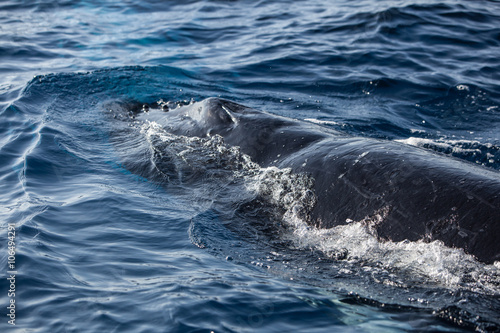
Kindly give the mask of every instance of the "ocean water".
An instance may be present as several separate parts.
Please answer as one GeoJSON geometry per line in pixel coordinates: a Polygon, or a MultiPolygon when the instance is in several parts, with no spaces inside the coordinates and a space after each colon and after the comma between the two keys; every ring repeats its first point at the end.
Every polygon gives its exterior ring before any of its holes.
{"type": "Polygon", "coordinates": [[[443,158],[462,159],[500,174],[500,5],[498,1],[419,0],[383,1],[277,1],[194,1],[92,1],[0,1],[0,314],[0,332],[435,332],[500,331],[500,263],[485,265],[459,250],[434,242],[380,242],[357,222],[332,230],[304,229],[291,225],[287,232],[275,233],[270,220],[241,205],[259,189],[293,192],[301,177],[280,169],[263,169],[220,141],[169,136],[150,122],[132,126],[110,111],[114,105],[170,102],[173,106],[219,96],[270,113],[314,123],[352,135],[399,142],[440,153],[443,158]],[[170,152],[185,173],[177,181],[167,182],[161,173],[146,178],[138,169],[157,170],[163,158],[150,159],[151,153],[170,152]]]}

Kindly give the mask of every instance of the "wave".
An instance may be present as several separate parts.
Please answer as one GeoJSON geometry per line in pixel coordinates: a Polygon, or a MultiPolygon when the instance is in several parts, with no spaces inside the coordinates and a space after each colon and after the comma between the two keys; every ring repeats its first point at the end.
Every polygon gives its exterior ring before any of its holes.
{"type": "Polygon", "coordinates": [[[414,146],[431,150],[448,155],[449,155],[491,168],[496,169],[500,169],[500,146],[488,143],[483,143],[473,140],[452,140],[444,138],[445,139],[432,139],[416,137],[410,137],[406,139],[397,139],[396,141],[414,146]]]}
{"type": "MultiPolygon", "coordinates": [[[[95,159],[96,140],[104,142],[98,149],[107,152],[100,160],[104,166],[95,169],[106,173],[111,165],[112,170],[138,176],[126,178],[139,182],[160,184],[182,206],[196,212],[188,232],[192,243],[239,263],[268,269],[278,275],[292,278],[329,289],[339,290],[344,294],[352,292],[365,300],[426,309],[449,315],[455,320],[474,321],[463,313],[480,316],[484,322],[470,324],[476,327],[487,327],[489,321],[498,327],[495,303],[499,293],[499,264],[483,265],[459,250],[447,248],[439,242],[381,242],[367,225],[370,219],[384,219],[383,209],[363,219],[329,230],[318,229],[307,225],[308,212],[316,199],[311,189],[314,180],[305,174],[294,174],[288,169],[262,168],[237,148],[226,145],[221,137],[191,138],[170,134],[156,123],[142,121],[138,115],[145,105],[163,105],[161,99],[173,101],[164,105],[167,109],[200,98],[200,88],[204,94],[225,94],[224,89],[205,81],[195,73],[175,68],[161,67],[125,67],[85,73],[52,74],[34,78],[26,88],[21,99],[5,112],[11,112],[15,106],[21,110],[20,119],[34,113],[46,122],[41,136],[53,143],[75,162],[81,158],[82,167],[95,159]],[[451,303],[458,306],[458,313],[448,308],[451,303]],[[113,143],[114,153],[104,144],[113,143]],[[485,305],[477,308],[477,299],[485,305]]],[[[498,162],[498,146],[460,140],[454,142],[444,139],[429,139],[429,148],[447,151],[446,144],[456,148],[456,154],[490,154],[494,154],[493,168],[498,162]]],[[[322,125],[341,129],[349,120],[342,116],[317,120],[310,113],[307,118],[322,125]]],[[[429,133],[418,128],[409,132],[415,137],[429,133]]],[[[48,159],[37,155],[32,161],[43,165],[48,159]]],[[[63,194],[48,193],[48,189],[39,189],[40,193],[54,195],[64,201],[63,194]]],[[[420,145],[417,138],[403,143],[420,145]]],[[[359,135],[359,129],[354,128],[353,133],[359,135]]],[[[278,100],[274,106],[283,106],[278,100]]],[[[68,172],[68,178],[75,176],[68,172]]]]}

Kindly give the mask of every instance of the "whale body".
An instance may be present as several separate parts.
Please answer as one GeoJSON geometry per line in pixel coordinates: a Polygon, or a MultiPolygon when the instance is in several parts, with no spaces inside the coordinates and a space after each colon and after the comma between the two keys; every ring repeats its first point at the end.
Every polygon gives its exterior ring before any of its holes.
{"type": "Polygon", "coordinates": [[[449,247],[461,248],[481,261],[490,264],[500,259],[500,172],[420,148],[397,142],[351,136],[307,122],[274,115],[219,98],[210,98],[205,100],[165,112],[160,109],[152,109],[139,115],[142,119],[156,122],[171,134],[204,138],[208,136],[221,135],[227,145],[237,146],[255,162],[264,167],[290,168],[296,173],[306,173],[314,178],[314,190],[317,200],[307,219],[309,224],[319,228],[330,228],[356,221],[368,221],[380,239],[395,241],[439,240],[449,247]],[[366,218],[377,214],[381,216],[378,220],[366,218]]]}

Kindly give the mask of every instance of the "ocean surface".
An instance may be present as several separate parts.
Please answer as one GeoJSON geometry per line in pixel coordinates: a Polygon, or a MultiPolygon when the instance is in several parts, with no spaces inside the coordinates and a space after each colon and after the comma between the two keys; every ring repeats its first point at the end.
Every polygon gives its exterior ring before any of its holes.
{"type": "MultiPolygon", "coordinates": [[[[394,141],[439,153],[444,158],[462,159],[500,173],[500,1],[419,0],[208,1],[109,0],[23,1],[0,1],[0,332],[500,332],[500,262],[486,266],[460,250],[448,248],[438,242],[380,242],[355,221],[332,234],[313,229],[280,234],[267,232],[265,217],[242,214],[235,208],[232,219],[216,211],[221,199],[237,206],[239,195],[252,195],[245,189],[286,183],[292,177],[287,170],[257,171],[262,177],[232,181],[223,172],[196,181],[166,185],[160,177],[143,177],[123,162],[129,156],[136,156],[143,167],[154,167],[153,162],[140,159],[152,150],[171,148],[154,146],[155,126],[139,132],[126,130],[108,111],[109,104],[130,102],[186,104],[210,97],[220,97],[270,113],[314,123],[352,135],[394,141]]],[[[205,148],[188,142],[176,152],[190,166],[197,162],[198,173],[215,172],[204,168],[204,157],[226,148],[218,141],[205,148]]]]}

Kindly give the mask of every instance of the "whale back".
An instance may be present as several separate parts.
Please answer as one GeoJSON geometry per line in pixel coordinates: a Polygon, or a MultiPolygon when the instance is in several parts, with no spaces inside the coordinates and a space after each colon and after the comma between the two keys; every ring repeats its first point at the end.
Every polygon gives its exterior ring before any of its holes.
{"type": "Polygon", "coordinates": [[[204,138],[219,135],[227,145],[240,147],[241,151],[262,167],[291,168],[294,173],[311,175],[314,180],[314,190],[317,200],[315,205],[306,218],[308,223],[320,228],[330,228],[356,221],[363,221],[382,239],[396,241],[439,240],[452,247],[462,248],[482,261],[489,263],[500,260],[500,243],[496,240],[500,232],[500,177],[497,171],[488,170],[470,163],[402,143],[350,136],[326,129],[318,125],[266,113],[218,98],[212,98],[166,112],[155,110],[142,114],[142,119],[156,122],[172,134],[204,138]]]}

